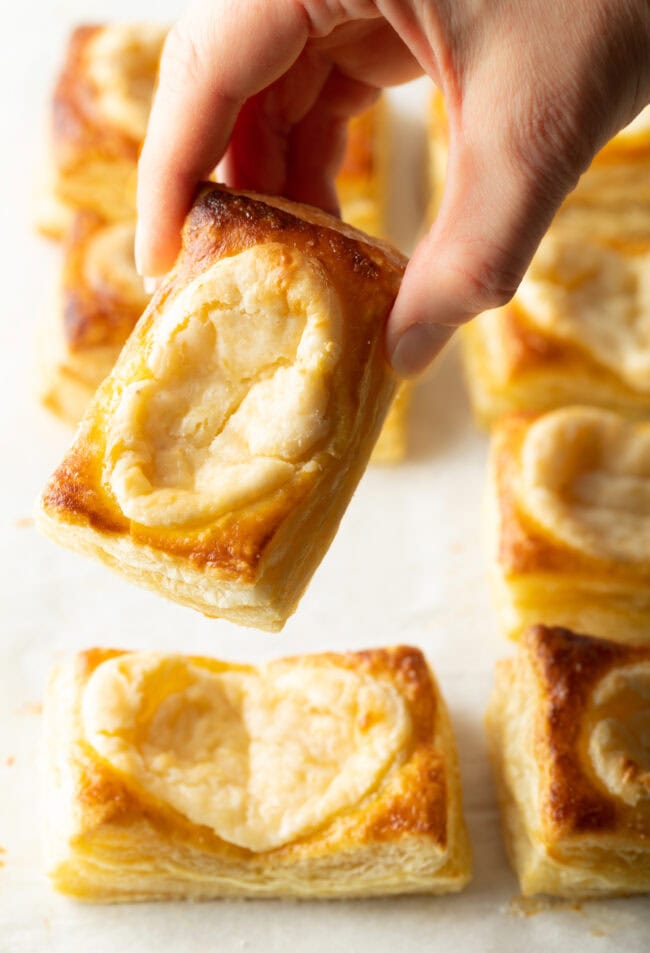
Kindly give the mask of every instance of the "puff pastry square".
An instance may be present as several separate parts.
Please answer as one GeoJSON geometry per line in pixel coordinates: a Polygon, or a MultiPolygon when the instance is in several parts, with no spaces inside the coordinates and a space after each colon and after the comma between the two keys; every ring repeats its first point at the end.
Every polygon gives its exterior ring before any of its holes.
{"type": "Polygon", "coordinates": [[[524,896],[541,893],[561,897],[590,897],[650,892],[650,648],[625,646],[558,628],[535,626],[525,633],[516,658],[498,663],[494,688],[487,715],[487,731],[498,784],[506,844],[524,896]]]}
{"type": "Polygon", "coordinates": [[[56,305],[42,331],[40,346],[40,395],[45,406],[67,422],[77,424],[100,383],[111,371],[123,345],[151,297],[145,293],[142,280],[136,272],[133,253],[134,223],[130,221],[109,222],[92,213],[77,212],[63,247],[63,265],[56,305]]]}
{"type": "MultiPolygon", "coordinates": [[[[114,221],[134,216],[137,159],[145,135],[161,52],[168,27],[159,24],[134,22],[82,26],[73,31],[53,99],[52,123],[53,181],[54,198],[65,206],[88,210],[114,221]]],[[[40,226],[46,233],[57,234],[58,213],[48,222],[46,212],[40,215],[40,226]]]]}
{"type": "Polygon", "coordinates": [[[383,331],[405,267],[404,256],[315,209],[206,185],[187,218],[181,255],[128,341],[114,369],[96,395],[66,457],[44,490],[40,521],[44,531],[63,544],[91,554],[138,583],[210,615],[273,630],[283,627],[329,544],[368,459],[397,385],[383,353],[383,331]]]}
{"type": "Polygon", "coordinates": [[[484,313],[461,330],[466,376],[475,412],[480,422],[488,427],[503,414],[520,411],[542,411],[572,403],[587,403],[615,410],[631,417],[650,416],[650,215],[645,240],[628,240],[621,232],[615,242],[578,234],[556,223],[543,240],[512,303],[503,308],[484,313]]]}
{"type": "Polygon", "coordinates": [[[502,420],[495,429],[491,453],[489,507],[497,601],[503,627],[509,636],[516,637],[531,624],[560,625],[604,638],[633,643],[650,643],[650,424],[629,422],[615,413],[589,407],[567,407],[538,417],[521,415],[502,420]]]}
{"type": "Polygon", "coordinates": [[[51,678],[45,708],[49,769],[47,847],[49,871],[56,889],[81,899],[105,902],[182,898],[207,899],[227,896],[324,898],[459,891],[470,878],[471,854],[463,817],[455,743],[442,697],[420,651],[399,647],[344,655],[299,656],[255,667],[179,655],[91,650],[56,668],[51,678]]]}

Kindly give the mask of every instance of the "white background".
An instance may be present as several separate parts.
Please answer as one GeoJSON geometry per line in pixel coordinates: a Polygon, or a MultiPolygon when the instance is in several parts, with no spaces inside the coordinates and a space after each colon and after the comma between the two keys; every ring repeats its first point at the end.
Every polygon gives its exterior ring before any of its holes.
{"type": "MultiPolygon", "coordinates": [[[[38,490],[71,438],[68,431],[40,409],[33,396],[35,330],[52,301],[58,255],[56,247],[32,234],[29,210],[42,163],[47,102],[69,27],[75,22],[113,18],[172,18],[181,4],[140,0],[34,0],[3,11],[3,39],[0,66],[1,165],[0,284],[3,305],[0,326],[0,442],[2,482],[0,502],[0,794],[0,953],[151,951],[328,951],[498,951],[527,949],[528,953],[545,953],[555,945],[582,951],[647,951],[650,912],[647,899],[624,900],[523,911],[516,901],[517,884],[505,861],[481,724],[495,660],[513,650],[498,634],[487,591],[480,525],[487,439],[471,423],[455,353],[449,353],[435,375],[418,390],[412,420],[411,461],[395,469],[371,468],[362,482],[334,542],[299,609],[282,634],[273,636],[209,620],[120,581],[104,568],[41,539],[28,521],[38,490]],[[426,652],[447,697],[459,742],[466,809],[475,855],[475,879],[463,894],[446,898],[409,898],[347,903],[227,902],[106,907],[83,906],[54,894],[43,875],[40,854],[41,781],[39,771],[40,705],[46,674],[54,659],[92,645],[175,650],[251,661],[298,652],[363,648],[398,642],[417,644],[426,652]]],[[[422,83],[393,95],[395,135],[395,233],[403,246],[417,228],[423,211],[423,123],[427,89],[422,83]]]]}

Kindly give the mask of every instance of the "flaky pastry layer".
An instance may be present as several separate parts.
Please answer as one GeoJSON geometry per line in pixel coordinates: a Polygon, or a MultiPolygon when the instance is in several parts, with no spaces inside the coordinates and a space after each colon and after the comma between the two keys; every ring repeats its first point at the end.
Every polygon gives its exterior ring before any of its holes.
{"type": "Polygon", "coordinates": [[[490,470],[489,517],[497,602],[505,632],[515,638],[534,621],[586,630],[597,636],[627,642],[648,643],[650,628],[650,548],[645,525],[650,478],[648,425],[630,423],[618,415],[588,407],[563,408],[539,417],[521,415],[501,420],[493,436],[490,470]]]}
{"type": "Polygon", "coordinates": [[[565,629],[536,626],[526,631],[515,659],[499,662],[487,716],[488,739],[498,784],[506,846],[525,896],[540,893],[563,897],[589,897],[648,892],[650,884],[650,648],[626,646],[573,633],[565,629]]]}
{"type": "Polygon", "coordinates": [[[44,492],[40,519],[45,531],[64,544],[91,553],[130,578],[205,613],[269,629],[281,628],[325,551],[365,465],[396,387],[383,353],[383,330],[406,263],[397,252],[318,211],[278,199],[269,200],[212,186],[204,188],[186,222],[183,250],[174,270],[157,293],[87,413],[74,444],[44,492]]]}
{"type": "Polygon", "coordinates": [[[404,647],[343,655],[300,656],[255,667],[179,655],[91,650],[54,669],[45,706],[49,767],[47,860],[55,888],[79,898],[99,902],[232,896],[346,897],[416,892],[439,893],[461,889],[470,876],[470,850],[462,814],[460,785],[454,741],[444,702],[419,650],[404,647]]]}

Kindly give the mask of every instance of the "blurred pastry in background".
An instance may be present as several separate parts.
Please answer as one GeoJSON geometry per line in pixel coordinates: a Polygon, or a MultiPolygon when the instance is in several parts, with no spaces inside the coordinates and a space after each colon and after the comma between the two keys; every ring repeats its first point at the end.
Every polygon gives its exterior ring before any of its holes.
{"type": "Polygon", "coordinates": [[[67,224],[65,212],[67,207],[93,212],[112,222],[135,217],[135,192],[138,155],[144,140],[160,56],[168,27],[151,23],[112,23],[101,25],[78,27],[71,35],[63,67],[54,91],[51,125],[51,195],[45,196],[37,215],[37,225],[47,235],[62,236],[67,224]]]}
{"type": "Polygon", "coordinates": [[[485,312],[462,329],[463,351],[467,382],[475,414],[482,424],[489,427],[504,414],[519,411],[541,412],[572,403],[585,403],[612,409],[636,419],[650,416],[650,216],[646,241],[629,241],[622,235],[616,240],[592,237],[580,239],[559,220],[545,236],[512,302],[503,308],[485,312]]]}
{"type": "Polygon", "coordinates": [[[63,261],[56,304],[41,330],[39,365],[39,392],[45,406],[67,422],[76,426],[98,386],[111,370],[124,344],[149,300],[140,277],[136,272],[133,253],[135,223],[131,220],[111,223],[92,212],[77,212],[62,245],[63,261]]]}
{"type": "Polygon", "coordinates": [[[558,625],[621,642],[650,643],[650,423],[633,423],[612,412],[590,407],[564,407],[537,417],[524,414],[503,418],[495,428],[490,455],[489,523],[491,538],[491,559],[497,605],[504,633],[516,639],[530,624],[558,625]]]}

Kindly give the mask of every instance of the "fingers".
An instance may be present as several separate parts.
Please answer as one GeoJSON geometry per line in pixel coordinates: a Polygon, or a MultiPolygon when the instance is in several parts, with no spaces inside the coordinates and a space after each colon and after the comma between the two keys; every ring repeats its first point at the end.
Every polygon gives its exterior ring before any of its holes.
{"type": "Polygon", "coordinates": [[[417,375],[429,365],[457,327],[484,310],[502,306],[511,299],[555,211],[582,169],[582,159],[576,159],[576,168],[552,154],[521,156],[513,144],[520,136],[519,132],[508,135],[508,126],[495,123],[499,136],[481,132],[481,123],[472,124],[472,134],[478,130],[478,140],[461,133],[452,136],[445,189],[437,219],[426,237],[420,242],[410,262],[387,326],[387,353],[396,372],[405,378],[417,375]]]}
{"type": "Polygon", "coordinates": [[[171,32],[162,55],[158,87],[139,164],[138,225],[136,240],[136,261],[139,272],[146,276],[160,275],[172,265],[179,247],[181,226],[192,200],[197,182],[210,173],[224,153],[242,103],[283,74],[299,56],[309,36],[309,22],[299,3],[294,0],[274,0],[273,5],[261,0],[239,0],[234,5],[226,0],[204,0],[195,5],[171,32]]]}
{"type": "Polygon", "coordinates": [[[346,129],[349,118],[369,107],[379,95],[378,89],[343,75],[324,60],[319,64],[312,64],[305,75],[302,62],[305,54],[275,86],[248,101],[240,112],[224,164],[224,180],[233,187],[284,195],[295,200],[318,206],[334,214],[338,213],[338,202],[333,182],[345,151],[346,129]],[[320,65],[326,66],[315,88],[314,81],[320,65]],[[260,163],[259,154],[264,153],[265,163],[260,163]],[[304,93],[311,85],[311,96],[304,93]],[[287,111],[286,102],[293,104],[287,111]]]}

